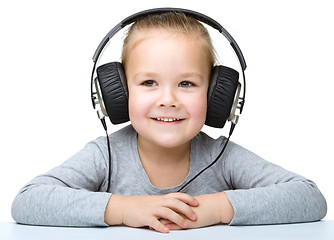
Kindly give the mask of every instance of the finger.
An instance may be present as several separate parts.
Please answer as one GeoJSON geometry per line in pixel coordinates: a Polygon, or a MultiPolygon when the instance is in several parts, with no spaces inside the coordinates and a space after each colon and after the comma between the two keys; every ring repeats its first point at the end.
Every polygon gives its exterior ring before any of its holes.
{"type": "Polygon", "coordinates": [[[169,228],[162,224],[158,219],[154,218],[150,221],[149,226],[149,228],[153,230],[155,230],[162,233],[167,233],[169,232],[169,228]]]}
{"type": "Polygon", "coordinates": [[[168,224],[173,223],[169,220],[165,219],[160,219],[159,221],[164,225],[166,226],[168,224]]]}
{"type": "Polygon", "coordinates": [[[180,214],[179,214],[171,209],[167,207],[160,210],[159,217],[170,221],[178,225],[182,228],[186,228],[189,224],[188,220],[187,220],[180,214]]]}
{"type": "Polygon", "coordinates": [[[170,198],[172,199],[167,199],[164,201],[163,206],[164,206],[171,209],[176,212],[183,215],[187,218],[194,221],[197,219],[197,216],[193,209],[188,205],[182,201],[177,199],[174,199],[170,198]]]}
{"type": "Polygon", "coordinates": [[[167,194],[166,197],[169,198],[175,198],[191,206],[196,207],[199,205],[198,201],[193,197],[187,194],[183,193],[170,193],[172,194],[167,194]]]}
{"type": "Polygon", "coordinates": [[[160,219],[160,222],[166,227],[170,230],[177,230],[184,229],[182,228],[176,224],[170,221],[171,220],[164,219],[160,219]]]}
{"type": "Polygon", "coordinates": [[[173,223],[168,223],[170,224],[166,224],[165,227],[166,227],[170,230],[180,230],[184,229],[179,226],[173,223]]]}

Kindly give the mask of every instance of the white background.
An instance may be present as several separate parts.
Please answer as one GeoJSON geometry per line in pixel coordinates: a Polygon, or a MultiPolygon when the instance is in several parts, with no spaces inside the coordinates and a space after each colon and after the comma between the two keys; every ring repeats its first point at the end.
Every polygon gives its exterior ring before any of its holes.
{"type": "MultiPolygon", "coordinates": [[[[0,177],[0,221],[12,221],[10,213],[11,202],[20,188],[32,178],[60,164],[90,141],[105,133],[90,103],[90,76],[93,64],[91,59],[98,44],[109,30],[128,15],[148,8],[169,6],[187,8],[204,13],[216,20],[226,28],[238,43],[244,54],[248,67],[246,71],[247,83],[247,96],[245,108],[232,138],[233,141],[247,148],[268,160],[315,181],[327,199],[328,205],[328,213],[325,219],[334,219],[333,166],[333,93],[333,73],[334,41],[333,26],[334,18],[332,4],[328,1],[293,1],[289,0],[271,1],[260,0],[244,1],[155,1],[111,1],[63,1],[14,1],[1,1],[0,8],[1,40],[0,49],[1,72],[0,177]]],[[[234,64],[236,58],[229,51],[223,51],[220,57],[225,65],[234,64]]],[[[214,136],[227,132],[214,129],[204,130],[214,136]]],[[[110,52],[119,56],[120,44],[110,52]]],[[[109,125],[109,133],[120,127],[109,125]]],[[[225,41],[222,35],[220,41],[225,41]]]]}

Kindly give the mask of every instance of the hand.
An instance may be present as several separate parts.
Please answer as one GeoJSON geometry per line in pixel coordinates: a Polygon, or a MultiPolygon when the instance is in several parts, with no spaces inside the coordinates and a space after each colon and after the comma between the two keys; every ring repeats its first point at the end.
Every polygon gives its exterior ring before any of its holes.
{"type": "Polygon", "coordinates": [[[160,222],[160,219],[164,219],[169,221],[181,228],[185,228],[189,226],[190,222],[196,220],[197,216],[192,207],[196,207],[198,204],[197,200],[191,196],[183,193],[173,193],[161,196],[152,195],[154,196],[128,196],[130,197],[116,195],[112,195],[109,200],[105,213],[105,222],[110,225],[123,224],[133,227],[140,227],[147,226],[157,231],[165,233],[169,232],[169,229],[160,222]]]}
{"type": "MultiPolygon", "coordinates": [[[[200,195],[195,197],[196,200],[198,200],[199,204],[197,207],[193,208],[193,210],[197,215],[197,221],[190,221],[188,228],[196,228],[208,226],[217,224],[222,223],[229,223],[233,219],[234,213],[233,208],[224,192],[219,193],[200,195]]],[[[164,225],[171,230],[183,229],[172,221],[163,218],[160,222],[164,225]]]]}

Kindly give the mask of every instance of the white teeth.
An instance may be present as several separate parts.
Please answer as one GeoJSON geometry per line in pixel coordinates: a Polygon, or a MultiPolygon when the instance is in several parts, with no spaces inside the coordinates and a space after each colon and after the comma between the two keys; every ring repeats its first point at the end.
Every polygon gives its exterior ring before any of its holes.
{"type": "Polygon", "coordinates": [[[176,121],[177,119],[177,121],[181,119],[175,118],[158,118],[160,117],[156,118],[156,120],[160,121],[169,122],[176,121]]]}

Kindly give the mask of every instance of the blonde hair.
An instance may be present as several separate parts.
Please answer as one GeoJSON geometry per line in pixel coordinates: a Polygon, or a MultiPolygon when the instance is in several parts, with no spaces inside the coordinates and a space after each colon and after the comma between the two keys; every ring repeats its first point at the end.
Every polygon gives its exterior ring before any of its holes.
{"type": "Polygon", "coordinates": [[[129,44],[135,31],[146,29],[164,29],[181,33],[188,34],[198,34],[204,41],[204,45],[207,56],[207,59],[210,69],[214,66],[216,58],[211,38],[206,28],[198,21],[195,18],[186,16],[185,14],[177,12],[168,12],[166,13],[149,15],[139,19],[129,28],[126,36],[123,43],[122,58],[122,63],[124,67],[125,67],[129,50],[129,44]]]}

